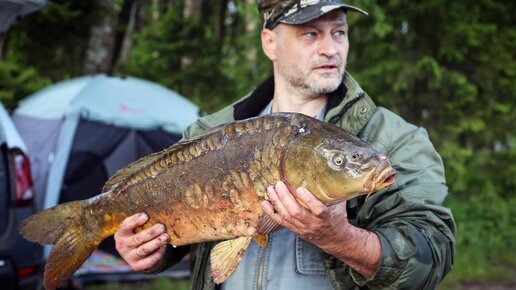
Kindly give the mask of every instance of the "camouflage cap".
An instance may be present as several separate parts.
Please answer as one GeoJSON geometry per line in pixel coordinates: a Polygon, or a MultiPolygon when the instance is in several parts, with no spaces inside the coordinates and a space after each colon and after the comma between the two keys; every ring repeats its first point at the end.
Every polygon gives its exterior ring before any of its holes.
{"type": "Polygon", "coordinates": [[[365,11],[356,7],[345,4],[340,0],[258,0],[258,6],[259,14],[264,28],[273,29],[278,23],[295,24],[303,24],[320,17],[327,13],[338,9],[342,9],[359,12],[368,15],[365,11]]]}

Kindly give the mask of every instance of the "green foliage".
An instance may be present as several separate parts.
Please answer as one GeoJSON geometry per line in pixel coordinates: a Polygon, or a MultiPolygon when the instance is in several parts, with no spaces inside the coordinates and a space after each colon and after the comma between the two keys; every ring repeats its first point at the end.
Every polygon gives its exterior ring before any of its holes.
{"type": "Polygon", "coordinates": [[[0,62],[0,102],[9,110],[14,108],[20,99],[50,84],[50,79],[40,76],[35,68],[31,67],[27,68],[23,68],[15,63],[5,62],[0,62]]]}
{"type": "Polygon", "coordinates": [[[7,40],[6,59],[22,67],[34,67],[39,74],[57,81],[80,75],[81,71],[84,47],[89,33],[89,26],[93,17],[89,14],[90,4],[86,1],[53,0],[50,5],[20,21],[9,30],[6,36],[7,40]]]}
{"type": "Polygon", "coordinates": [[[170,87],[208,107],[216,106],[216,100],[210,97],[210,93],[221,94],[227,94],[228,80],[222,73],[220,62],[221,58],[220,48],[222,45],[221,40],[215,38],[208,27],[199,19],[187,20],[182,14],[183,9],[180,2],[174,2],[171,7],[167,6],[159,10],[161,21],[150,24],[141,34],[136,36],[134,49],[129,63],[125,64],[124,70],[129,74],[155,80],[170,87]]]}
{"type": "Polygon", "coordinates": [[[416,4],[400,1],[355,1],[371,13],[369,17],[352,17],[351,21],[351,35],[350,70],[356,73],[364,88],[381,104],[393,109],[412,122],[427,128],[434,143],[443,156],[448,170],[448,182],[454,194],[467,198],[480,185],[491,189],[489,195],[504,196],[513,188],[506,188],[495,182],[494,172],[505,171],[510,150],[507,141],[515,136],[514,126],[516,102],[515,62],[516,40],[515,16],[502,12],[514,10],[516,4],[485,0],[472,3],[464,1],[430,1],[416,4]],[[480,175],[476,182],[470,177],[480,175]]]}
{"type": "Polygon", "coordinates": [[[512,229],[516,227],[516,198],[500,199],[474,196],[466,201],[452,198],[448,203],[452,209],[457,223],[458,230],[454,270],[447,280],[512,280],[513,272],[516,267],[516,253],[513,249],[516,245],[516,232],[512,229]]]}
{"type": "Polygon", "coordinates": [[[264,72],[270,65],[256,49],[259,45],[259,34],[254,32],[247,34],[240,31],[237,22],[246,17],[253,16],[254,26],[258,25],[257,15],[250,15],[250,7],[242,7],[231,13],[230,19],[235,25],[227,25],[227,35],[218,35],[212,26],[205,24],[213,17],[213,13],[204,14],[199,17],[184,18],[182,2],[178,1],[168,5],[164,5],[157,8],[160,17],[159,21],[150,23],[143,32],[135,37],[135,47],[132,52],[130,62],[119,64],[118,73],[138,76],[154,80],[174,89],[193,100],[205,110],[211,112],[244,95],[254,88],[257,82],[265,78],[264,72]]]}
{"type": "Polygon", "coordinates": [[[454,270],[451,275],[450,280],[483,279],[505,279],[512,278],[506,268],[516,268],[516,256],[513,251],[516,239],[515,200],[516,148],[515,144],[516,98],[515,54],[516,50],[516,15],[505,11],[514,11],[516,4],[512,2],[488,1],[445,1],[437,0],[415,3],[404,0],[378,1],[352,1],[370,12],[370,17],[350,16],[350,51],[349,70],[356,75],[365,90],[379,103],[397,112],[410,121],[427,128],[432,140],[444,159],[451,198],[451,206],[458,225],[457,252],[454,270]]]}

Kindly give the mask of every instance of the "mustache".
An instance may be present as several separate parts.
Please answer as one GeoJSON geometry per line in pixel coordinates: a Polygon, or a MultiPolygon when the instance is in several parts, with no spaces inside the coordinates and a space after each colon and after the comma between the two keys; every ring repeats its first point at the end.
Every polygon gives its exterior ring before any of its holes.
{"type": "Polygon", "coordinates": [[[323,66],[335,66],[340,68],[342,66],[342,62],[337,58],[330,58],[326,59],[323,59],[315,61],[312,64],[312,68],[315,68],[323,66]]]}

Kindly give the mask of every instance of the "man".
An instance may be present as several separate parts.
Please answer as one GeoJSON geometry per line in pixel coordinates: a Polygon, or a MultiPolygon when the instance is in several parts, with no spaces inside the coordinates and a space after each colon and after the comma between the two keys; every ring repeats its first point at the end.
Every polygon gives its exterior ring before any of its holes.
{"type": "MultiPolygon", "coordinates": [[[[325,206],[303,187],[291,193],[281,181],[267,189],[270,200],[263,203],[264,212],[283,227],[270,235],[267,247],[262,248],[253,242],[235,271],[222,285],[221,289],[356,289],[362,287],[373,289],[433,289],[452,268],[455,225],[450,211],[441,205],[447,193],[442,162],[429,140],[425,130],[410,124],[386,109],[377,107],[369,97],[345,70],[349,45],[346,15],[348,11],[365,12],[336,0],[318,1],[297,1],[259,0],[259,10],[264,27],[261,33],[263,51],[273,63],[274,76],[260,85],[249,96],[217,113],[202,118],[186,130],[185,137],[191,137],[219,124],[272,112],[300,112],[334,124],[358,136],[389,157],[398,172],[396,182],[390,189],[378,192],[365,201],[363,196],[332,206],[325,206]],[[294,197],[303,201],[309,208],[302,207],[294,197]]],[[[146,222],[147,218],[144,214],[127,218],[115,235],[118,251],[135,271],[157,272],[183,256],[189,250],[183,247],[174,250],[166,246],[168,239],[161,224],[134,235],[133,229],[146,222]]],[[[215,289],[209,270],[209,253],[215,243],[204,243],[191,246],[191,267],[192,289],[215,289]]]]}

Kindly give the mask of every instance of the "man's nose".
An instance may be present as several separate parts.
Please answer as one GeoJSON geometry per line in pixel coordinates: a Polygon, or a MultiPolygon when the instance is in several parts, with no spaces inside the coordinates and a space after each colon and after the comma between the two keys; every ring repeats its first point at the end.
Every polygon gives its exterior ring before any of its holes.
{"type": "Polygon", "coordinates": [[[322,37],[321,37],[318,49],[318,53],[325,56],[329,57],[333,56],[337,53],[336,42],[333,38],[331,34],[327,34],[322,37]]]}

